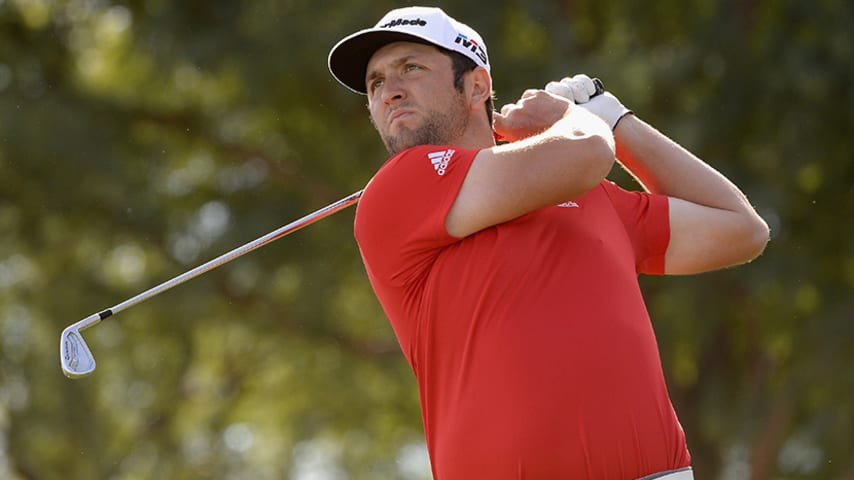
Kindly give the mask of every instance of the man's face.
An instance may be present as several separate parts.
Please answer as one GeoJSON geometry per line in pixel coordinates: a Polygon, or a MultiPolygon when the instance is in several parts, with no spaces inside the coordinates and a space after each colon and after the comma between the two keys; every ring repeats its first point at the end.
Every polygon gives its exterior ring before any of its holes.
{"type": "Polygon", "coordinates": [[[465,131],[468,124],[469,110],[464,94],[454,89],[451,59],[434,47],[411,42],[396,42],[384,46],[373,55],[367,66],[366,83],[369,109],[372,121],[389,152],[393,154],[414,146],[428,144],[436,145],[453,144],[465,131]]]}

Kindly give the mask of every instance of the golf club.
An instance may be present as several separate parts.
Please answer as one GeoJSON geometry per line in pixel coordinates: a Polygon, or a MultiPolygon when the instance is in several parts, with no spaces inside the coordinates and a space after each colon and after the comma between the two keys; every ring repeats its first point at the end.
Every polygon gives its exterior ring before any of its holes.
{"type": "MultiPolygon", "coordinates": [[[[60,359],[63,373],[70,378],[79,378],[89,374],[95,370],[96,362],[81,332],[97,324],[102,320],[132,306],[226,263],[310,224],[358,202],[364,191],[360,190],[338,201],[316,211],[242,246],[228,252],[208,262],[133,297],[108,309],[91,315],[65,328],[61,334],[60,345],[60,359]]],[[[594,78],[595,93],[591,96],[601,95],[605,91],[603,83],[598,78],[594,78]]]]}
{"type": "Polygon", "coordinates": [[[81,332],[97,324],[102,320],[189,280],[289,234],[358,202],[363,192],[361,190],[305,216],[244,245],[234,249],[208,262],[160,284],[106,310],[91,315],[65,328],[61,334],[60,345],[60,360],[63,373],[70,378],[79,378],[92,373],[96,367],[95,359],[82,336],[81,332]]]}

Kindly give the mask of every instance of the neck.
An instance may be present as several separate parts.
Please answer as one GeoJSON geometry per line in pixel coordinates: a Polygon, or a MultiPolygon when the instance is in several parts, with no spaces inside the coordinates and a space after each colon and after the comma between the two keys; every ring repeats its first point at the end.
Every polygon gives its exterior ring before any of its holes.
{"type": "Polygon", "coordinates": [[[492,127],[487,123],[484,112],[480,111],[479,116],[485,118],[471,119],[465,131],[461,133],[454,143],[462,148],[479,149],[489,148],[495,146],[495,139],[492,127]]]}

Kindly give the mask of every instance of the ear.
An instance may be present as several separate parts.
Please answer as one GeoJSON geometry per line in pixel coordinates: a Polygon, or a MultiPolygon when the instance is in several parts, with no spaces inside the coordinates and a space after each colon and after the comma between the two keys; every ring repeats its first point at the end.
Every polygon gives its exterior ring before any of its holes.
{"type": "Polygon", "coordinates": [[[469,79],[471,87],[470,100],[470,107],[473,109],[480,108],[492,95],[492,84],[491,77],[488,71],[483,67],[478,66],[473,71],[469,72],[469,79]]]}

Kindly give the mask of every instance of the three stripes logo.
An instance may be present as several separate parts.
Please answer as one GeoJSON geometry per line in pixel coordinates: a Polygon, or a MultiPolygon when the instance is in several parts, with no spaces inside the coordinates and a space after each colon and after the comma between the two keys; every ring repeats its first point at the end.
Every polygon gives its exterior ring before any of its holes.
{"type": "Polygon", "coordinates": [[[427,154],[434,168],[439,176],[444,175],[449,163],[453,156],[456,150],[450,149],[446,150],[438,151],[427,154]]]}

